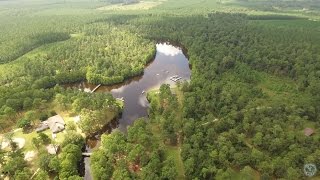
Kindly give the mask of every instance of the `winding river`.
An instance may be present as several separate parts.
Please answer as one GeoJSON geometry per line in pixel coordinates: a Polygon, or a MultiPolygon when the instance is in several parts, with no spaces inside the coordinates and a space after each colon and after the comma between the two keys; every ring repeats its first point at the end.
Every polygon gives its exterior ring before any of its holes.
{"type": "MultiPolygon", "coordinates": [[[[102,86],[95,92],[109,92],[116,98],[124,98],[124,109],[121,117],[115,126],[121,131],[126,132],[128,126],[132,124],[136,118],[147,117],[147,111],[149,104],[146,98],[146,92],[149,90],[159,88],[163,84],[169,84],[174,87],[175,83],[169,78],[176,75],[182,78],[179,81],[190,80],[191,73],[188,60],[184,54],[181,48],[172,45],[168,43],[160,43],[156,45],[157,52],[154,60],[146,67],[142,76],[134,78],[125,82],[124,83],[112,86],[102,86]]],[[[88,180],[92,179],[90,172],[90,158],[84,158],[85,166],[85,175],[84,179],[88,180]]],[[[90,84],[83,82],[72,86],[80,89],[91,90],[95,88],[95,85],[90,84]]],[[[99,142],[89,140],[87,143],[87,151],[90,152],[99,142]]]]}

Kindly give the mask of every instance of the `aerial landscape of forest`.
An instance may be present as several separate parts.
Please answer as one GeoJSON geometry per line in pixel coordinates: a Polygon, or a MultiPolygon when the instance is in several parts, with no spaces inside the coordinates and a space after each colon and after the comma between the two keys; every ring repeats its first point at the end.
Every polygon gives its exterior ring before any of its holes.
{"type": "Polygon", "coordinates": [[[29,179],[42,180],[50,179],[55,180],[128,180],[132,179],[155,180],[215,180],[274,180],[278,179],[293,180],[307,179],[314,180],[320,179],[320,121],[320,0],[0,0],[0,179],[25,180],[29,179]]]}

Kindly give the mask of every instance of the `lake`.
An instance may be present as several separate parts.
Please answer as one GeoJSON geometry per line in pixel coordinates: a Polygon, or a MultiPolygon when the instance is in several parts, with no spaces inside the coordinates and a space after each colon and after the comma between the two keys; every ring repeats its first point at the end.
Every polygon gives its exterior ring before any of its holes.
{"type": "MultiPolygon", "coordinates": [[[[157,52],[154,60],[147,65],[142,76],[136,77],[126,81],[123,83],[111,86],[102,86],[98,88],[96,92],[107,92],[112,94],[116,98],[123,98],[124,102],[124,107],[122,115],[117,124],[114,128],[118,128],[121,132],[126,132],[128,126],[132,124],[137,118],[146,117],[149,104],[146,98],[146,91],[159,88],[163,84],[169,84],[173,87],[176,83],[169,79],[174,76],[181,78],[180,81],[189,81],[190,79],[191,73],[188,60],[181,48],[172,45],[168,43],[158,43],[156,46],[157,52]]],[[[94,89],[96,85],[91,84],[84,82],[72,85],[73,87],[87,91],[94,89]]],[[[92,179],[90,172],[90,159],[85,157],[85,179],[88,180],[92,179]]],[[[100,143],[94,143],[90,142],[87,142],[87,151],[90,152],[95,145],[100,143]],[[93,146],[89,145],[93,144],[93,146]]]]}
{"type": "MultiPolygon", "coordinates": [[[[181,48],[173,46],[168,43],[160,43],[156,45],[157,51],[154,61],[147,65],[142,76],[134,78],[123,83],[111,86],[102,86],[98,88],[96,92],[109,92],[116,98],[124,98],[124,108],[122,116],[119,120],[119,129],[124,132],[126,131],[127,127],[133,123],[135,119],[147,116],[147,111],[149,104],[146,98],[146,93],[141,92],[146,91],[153,89],[159,88],[162,84],[169,84],[173,87],[175,83],[169,78],[175,75],[181,77],[181,81],[186,80],[186,81],[190,80],[191,73],[188,60],[184,54],[181,48]]],[[[84,82],[76,85],[77,88],[86,90],[86,91],[94,89],[95,85],[84,82]]]]}

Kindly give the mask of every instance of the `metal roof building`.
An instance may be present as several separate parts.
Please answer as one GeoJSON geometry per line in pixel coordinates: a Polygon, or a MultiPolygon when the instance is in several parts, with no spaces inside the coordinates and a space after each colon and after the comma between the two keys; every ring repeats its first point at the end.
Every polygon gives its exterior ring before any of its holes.
{"type": "Polygon", "coordinates": [[[49,128],[52,132],[53,133],[57,133],[63,131],[65,128],[65,123],[63,119],[60,115],[57,115],[53,116],[49,118],[48,119],[48,120],[42,122],[40,126],[36,129],[36,132],[40,132],[45,130],[49,128]]]}

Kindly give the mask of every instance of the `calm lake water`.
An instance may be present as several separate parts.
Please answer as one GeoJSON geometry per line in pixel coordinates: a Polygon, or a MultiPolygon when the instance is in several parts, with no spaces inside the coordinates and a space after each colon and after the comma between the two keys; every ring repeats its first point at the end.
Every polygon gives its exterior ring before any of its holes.
{"type": "MultiPolygon", "coordinates": [[[[163,84],[167,84],[174,85],[175,83],[168,78],[177,75],[183,79],[180,80],[189,80],[191,74],[188,60],[183,53],[181,48],[171,45],[167,43],[156,44],[157,52],[154,60],[146,67],[142,76],[134,78],[121,84],[116,85],[112,86],[102,86],[95,92],[109,92],[116,98],[124,98],[124,108],[122,116],[119,120],[119,129],[125,132],[128,126],[132,124],[134,120],[138,118],[147,116],[147,109],[149,104],[146,98],[146,94],[141,92],[146,91],[152,89],[159,88],[163,84]]],[[[95,88],[95,85],[89,84],[84,82],[77,85],[78,88],[81,89],[91,90],[95,88]]]]}
{"type": "MultiPolygon", "coordinates": [[[[184,54],[181,48],[173,46],[168,43],[160,43],[156,45],[157,51],[154,61],[153,61],[146,67],[142,76],[134,78],[125,82],[124,83],[112,86],[102,86],[95,92],[108,92],[112,94],[115,98],[124,98],[124,108],[122,116],[119,120],[117,128],[123,132],[127,132],[127,127],[133,123],[136,118],[147,117],[147,111],[149,104],[146,98],[146,93],[141,93],[153,89],[159,88],[163,84],[169,84],[174,87],[175,83],[169,78],[176,75],[182,78],[181,81],[190,80],[191,73],[188,60],[184,54]]],[[[95,88],[95,85],[84,82],[77,84],[73,85],[73,87],[87,91],[95,88]]],[[[90,158],[84,158],[85,166],[85,175],[84,179],[91,180],[92,178],[90,174],[90,158]]],[[[90,152],[96,143],[87,142],[87,151],[90,152]]]]}

